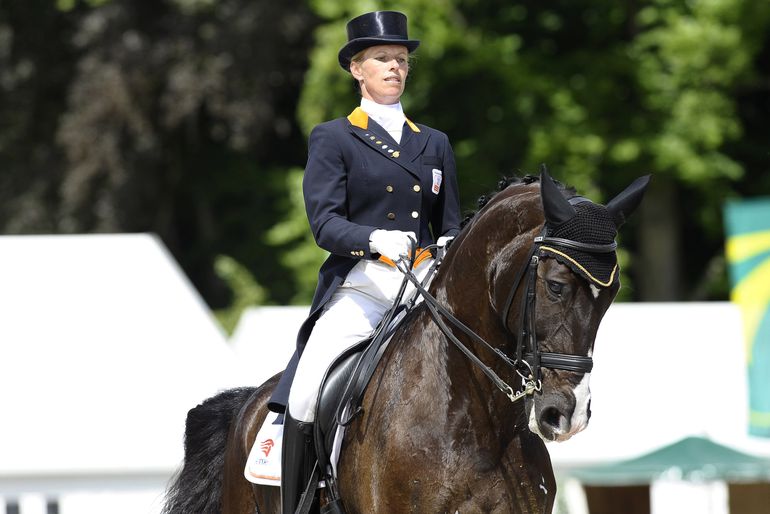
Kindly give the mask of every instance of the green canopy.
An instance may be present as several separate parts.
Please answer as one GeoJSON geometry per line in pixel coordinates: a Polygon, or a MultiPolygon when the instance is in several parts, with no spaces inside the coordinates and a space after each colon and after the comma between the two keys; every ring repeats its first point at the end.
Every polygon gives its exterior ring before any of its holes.
{"type": "Polygon", "coordinates": [[[674,478],[695,481],[721,480],[730,482],[735,481],[770,481],[770,461],[740,452],[700,437],[689,437],[645,455],[629,460],[611,464],[585,467],[571,470],[570,474],[587,485],[638,485],[647,484],[663,475],[674,478]]]}

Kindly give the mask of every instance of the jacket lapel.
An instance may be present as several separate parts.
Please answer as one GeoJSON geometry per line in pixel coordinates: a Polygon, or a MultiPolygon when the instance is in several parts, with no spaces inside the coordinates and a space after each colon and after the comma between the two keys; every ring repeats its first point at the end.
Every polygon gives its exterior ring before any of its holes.
{"type": "Polygon", "coordinates": [[[408,119],[406,121],[406,127],[404,127],[402,136],[401,145],[407,158],[414,162],[422,155],[429,138],[429,135],[425,132],[421,131],[418,126],[408,119]]]}
{"type": "Polygon", "coordinates": [[[402,144],[396,143],[386,130],[368,117],[368,115],[358,106],[347,118],[350,123],[350,129],[352,133],[370,147],[388,159],[398,164],[408,172],[419,178],[419,171],[414,161],[418,158],[424,145],[423,138],[413,137],[421,133],[418,127],[408,120],[402,135],[402,144]]]}

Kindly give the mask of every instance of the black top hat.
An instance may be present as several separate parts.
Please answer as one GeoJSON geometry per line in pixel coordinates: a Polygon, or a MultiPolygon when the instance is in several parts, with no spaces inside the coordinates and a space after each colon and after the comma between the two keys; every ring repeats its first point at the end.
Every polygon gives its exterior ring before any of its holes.
{"type": "Polygon", "coordinates": [[[349,72],[351,58],[361,51],[371,46],[392,44],[405,46],[411,54],[420,44],[420,40],[409,40],[407,33],[407,18],[403,13],[394,11],[376,11],[361,15],[349,21],[347,27],[348,42],[340,49],[338,56],[339,62],[342,68],[349,72]]]}

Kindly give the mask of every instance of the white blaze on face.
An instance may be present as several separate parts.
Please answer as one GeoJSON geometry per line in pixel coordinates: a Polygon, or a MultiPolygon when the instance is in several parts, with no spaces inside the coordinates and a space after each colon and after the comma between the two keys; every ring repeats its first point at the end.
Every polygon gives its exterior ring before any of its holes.
{"type": "Polygon", "coordinates": [[[588,410],[591,397],[589,384],[590,380],[590,373],[585,373],[582,379],[573,392],[576,402],[575,408],[571,420],[571,429],[568,438],[582,430],[588,425],[588,410]]]}
{"type": "Polygon", "coordinates": [[[530,410],[529,423],[528,422],[530,431],[539,436],[541,439],[546,440],[546,439],[541,432],[537,420],[536,411],[536,407],[533,402],[533,404],[530,410]]]}
{"type": "Polygon", "coordinates": [[[589,284],[590,289],[593,295],[594,299],[598,298],[600,293],[600,289],[596,286],[593,284],[589,284]]]}
{"type": "MultiPolygon", "coordinates": [[[[554,430],[555,441],[560,442],[566,441],[579,432],[586,428],[589,420],[588,411],[590,400],[590,373],[586,373],[573,391],[575,399],[575,408],[572,414],[569,428],[563,426],[554,430]]],[[[534,405],[530,412],[529,421],[529,427],[531,431],[547,441],[540,430],[535,412],[534,405]]]]}

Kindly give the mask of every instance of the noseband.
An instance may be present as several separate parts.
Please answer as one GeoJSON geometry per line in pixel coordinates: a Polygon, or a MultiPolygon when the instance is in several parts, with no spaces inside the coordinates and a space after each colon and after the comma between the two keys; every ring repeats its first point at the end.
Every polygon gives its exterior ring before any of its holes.
{"type": "Polygon", "coordinates": [[[411,281],[423,299],[434,321],[446,337],[455,344],[464,355],[475,364],[514,402],[541,389],[541,368],[545,368],[585,373],[591,372],[593,365],[592,357],[587,356],[540,351],[535,330],[535,311],[537,267],[542,257],[542,246],[547,245],[578,250],[584,252],[597,254],[614,252],[617,247],[616,242],[605,244],[592,244],[566,239],[548,236],[545,226],[541,235],[535,238],[524,265],[516,276],[502,312],[502,322],[504,327],[508,328],[508,320],[515,295],[526,276],[526,287],[520,313],[521,327],[514,335],[516,342],[516,358],[512,359],[501,350],[492,346],[457,318],[423,287],[403,260],[397,261],[397,266],[405,275],[405,280],[411,281]],[[484,363],[452,333],[444,321],[445,319],[476,342],[481,344],[499,357],[521,377],[524,385],[522,390],[517,392],[484,363]]]}

